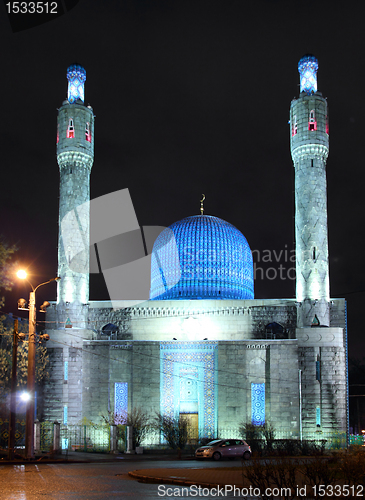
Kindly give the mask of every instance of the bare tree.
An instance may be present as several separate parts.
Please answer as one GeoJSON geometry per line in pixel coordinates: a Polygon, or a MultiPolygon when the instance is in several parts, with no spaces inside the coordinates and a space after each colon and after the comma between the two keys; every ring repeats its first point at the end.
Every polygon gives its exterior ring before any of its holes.
{"type": "Polygon", "coordinates": [[[172,417],[158,413],[156,415],[154,428],[161,433],[166,440],[171,449],[175,449],[181,451],[186,445],[188,437],[188,422],[186,418],[182,417],[172,417]]]}
{"type": "Polygon", "coordinates": [[[129,426],[133,428],[133,438],[132,436],[133,450],[143,442],[154,426],[150,416],[147,411],[139,407],[135,407],[129,412],[119,412],[121,413],[108,412],[108,416],[101,415],[102,420],[109,425],[113,424],[118,426],[121,431],[125,431],[125,426],[129,426]]]}

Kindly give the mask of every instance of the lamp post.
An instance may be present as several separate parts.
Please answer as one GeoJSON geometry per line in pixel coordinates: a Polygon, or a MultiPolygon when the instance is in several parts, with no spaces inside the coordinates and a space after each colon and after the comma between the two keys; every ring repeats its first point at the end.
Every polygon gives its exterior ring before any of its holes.
{"type": "Polygon", "coordinates": [[[25,441],[25,457],[30,459],[34,458],[34,422],[35,400],[35,369],[36,347],[36,320],[35,297],[35,293],[38,288],[53,281],[57,281],[61,279],[57,277],[40,284],[34,288],[32,284],[26,279],[27,275],[26,271],[18,271],[17,276],[21,279],[25,279],[32,288],[29,298],[29,325],[28,348],[28,362],[27,385],[27,391],[30,397],[27,405],[26,416],[25,441]]]}
{"type": "Polygon", "coordinates": [[[13,344],[12,367],[11,387],[10,398],[10,404],[9,427],[8,450],[8,459],[11,460],[14,458],[15,431],[16,415],[15,416],[16,407],[16,383],[17,361],[18,332],[18,320],[17,317],[14,321],[13,336],[13,344]]]}

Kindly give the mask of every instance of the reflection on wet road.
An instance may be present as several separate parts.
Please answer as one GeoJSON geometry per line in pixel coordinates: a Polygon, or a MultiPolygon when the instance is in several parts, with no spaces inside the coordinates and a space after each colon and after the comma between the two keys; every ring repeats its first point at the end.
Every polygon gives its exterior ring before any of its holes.
{"type": "MultiPolygon", "coordinates": [[[[16,465],[4,465],[0,467],[1,500],[108,500],[132,497],[136,497],[141,500],[187,496],[186,491],[182,491],[181,487],[166,485],[159,488],[159,484],[150,484],[140,483],[128,477],[128,472],[136,469],[157,468],[202,468],[236,466],[240,465],[239,461],[232,463],[223,462],[218,464],[214,462],[177,461],[158,461],[150,460],[134,462],[121,460],[120,462],[112,462],[80,464],[38,464],[16,465]]],[[[212,496],[205,489],[199,497],[209,499],[217,498],[216,494],[212,496]]],[[[233,494],[224,498],[234,498],[233,494]]],[[[195,497],[199,498],[196,493],[195,497]]]]}

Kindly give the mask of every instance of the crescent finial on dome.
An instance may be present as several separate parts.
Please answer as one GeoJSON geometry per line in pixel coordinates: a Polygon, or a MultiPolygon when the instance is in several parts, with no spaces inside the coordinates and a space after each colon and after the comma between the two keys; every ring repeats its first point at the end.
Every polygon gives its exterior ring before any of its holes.
{"type": "Polygon", "coordinates": [[[203,194],[202,193],[203,198],[200,201],[201,206],[200,207],[201,215],[205,214],[204,213],[204,208],[203,203],[205,199],[205,195],[203,194]]]}

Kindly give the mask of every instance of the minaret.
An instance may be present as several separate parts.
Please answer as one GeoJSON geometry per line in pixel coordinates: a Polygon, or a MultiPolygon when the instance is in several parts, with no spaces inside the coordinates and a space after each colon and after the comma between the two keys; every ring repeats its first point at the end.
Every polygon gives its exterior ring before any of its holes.
{"type": "Polygon", "coordinates": [[[292,101],[290,111],[291,152],[295,170],[295,221],[296,243],[296,296],[299,304],[298,313],[298,327],[317,326],[329,326],[329,273],[328,250],[327,214],[326,163],[329,151],[329,139],[327,102],[317,90],[317,79],[318,61],[313,55],[306,55],[299,60],[298,67],[300,78],[300,97],[292,101]]]}
{"type": "Polygon", "coordinates": [[[64,101],[58,112],[57,141],[57,159],[60,171],[59,233],[58,260],[58,275],[62,278],[58,285],[57,309],[59,326],[85,328],[87,319],[87,305],[89,298],[89,241],[90,211],[89,207],[90,197],[90,174],[94,158],[94,117],[92,107],[84,105],[84,83],[86,79],[86,72],[84,68],[75,64],[67,68],[68,90],[68,99],[64,101]]]}

